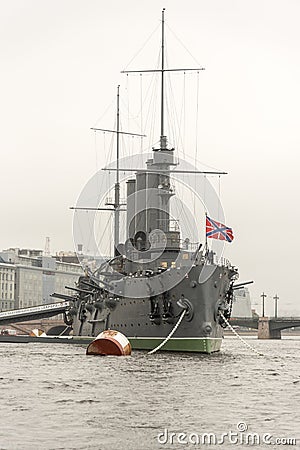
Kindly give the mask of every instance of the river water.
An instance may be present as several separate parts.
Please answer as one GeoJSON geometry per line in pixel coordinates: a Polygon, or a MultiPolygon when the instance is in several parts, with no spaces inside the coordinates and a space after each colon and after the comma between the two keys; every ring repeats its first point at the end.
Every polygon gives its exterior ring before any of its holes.
{"type": "Polygon", "coordinates": [[[289,448],[300,448],[300,337],[286,337],[279,341],[259,341],[253,337],[247,337],[246,341],[265,355],[257,356],[234,337],[225,337],[221,353],[210,355],[159,353],[149,356],[142,352],[135,352],[129,357],[94,357],[85,355],[85,346],[65,344],[44,344],[40,343],[18,344],[0,343],[1,372],[0,377],[1,400],[0,433],[0,449],[61,449],[130,450],[196,448],[218,448],[222,449],[247,448],[279,448],[290,439],[298,439],[295,445],[288,445],[289,448]],[[275,439],[282,439],[280,446],[275,439]],[[246,437],[256,433],[258,437],[246,437]]]}

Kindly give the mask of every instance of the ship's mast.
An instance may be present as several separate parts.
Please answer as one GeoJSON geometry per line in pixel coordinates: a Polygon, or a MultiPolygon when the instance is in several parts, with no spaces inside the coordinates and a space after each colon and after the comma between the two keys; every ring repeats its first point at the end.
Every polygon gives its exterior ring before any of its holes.
{"type": "Polygon", "coordinates": [[[114,221],[114,256],[118,255],[117,247],[119,243],[119,235],[120,213],[120,194],[119,171],[119,146],[120,124],[119,101],[119,90],[120,86],[118,84],[117,91],[117,128],[116,132],[117,136],[116,157],[117,158],[116,165],[117,165],[115,189],[114,210],[114,216],[115,214],[114,221]]]}
{"type": "Polygon", "coordinates": [[[119,164],[120,160],[120,134],[122,134],[134,136],[145,137],[145,135],[134,133],[120,131],[120,84],[117,87],[117,119],[116,130],[111,130],[99,128],[91,128],[92,130],[97,131],[101,131],[105,132],[116,133],[117,140],[116,149],[116,181],[114,187],[114,201],[111,203],[107,202],[105,206],[110,206],[113,208],[73,208],[76,209],[82,209],[105,210],[114,210],[114,256],[119,256],[118,247],[120,240],[120,212],[125,210],[120,208],[123,206],[120,202],[120,180],[119,176],[120,172],[119,164]]]}
{"type": "Polygon", "coordinates": [[[161,50],[161,131],[160,138],[161,148],[163,147],[163,143],[165,143],[164,136],[164,58],[164,28],[164,24],[165,24],[164,20],[164,16],[165,8],[163,8],[162,13],[162,29],[161,50]]]}
{"type": "Polygon", "coordinates": [[[157,72],[161,74],[161,106],[160,141],[160,149],[166,149],[166,139],[164,125],[164,116],[165,94],[164,89],[165,91],[165,81],[164,76],[166,72],[189,71],[197,71],[204,70],[204,67],[198,68],[165,68],[165,8],[163,8],[162,13],[161,41],[161,67],[157,69],[135,70],[124,70],[120,73],[130,74],[131,73],[157,73],[157,72]]]}

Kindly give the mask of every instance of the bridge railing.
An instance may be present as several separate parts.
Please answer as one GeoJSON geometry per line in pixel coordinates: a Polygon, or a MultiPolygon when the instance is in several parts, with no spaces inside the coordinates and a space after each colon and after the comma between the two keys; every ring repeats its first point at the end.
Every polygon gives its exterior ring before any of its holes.
{"type": "Polygon", "coordinates": [[[30,307],[2,312],[0,314],[0,319],[17,317],[25,314],[26,315],[31,315],[37,314],[42,312],[51,311],[62,310],[67,308],[71,306],[69,301],[64,301],[66,302],[59,302],[51,304],[42,305],[34,307],[30,307]]]}

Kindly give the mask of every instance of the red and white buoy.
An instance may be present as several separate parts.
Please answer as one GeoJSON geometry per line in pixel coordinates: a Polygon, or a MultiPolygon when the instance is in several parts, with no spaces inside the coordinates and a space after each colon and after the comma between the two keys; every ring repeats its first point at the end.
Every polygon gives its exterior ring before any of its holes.
{"type": "Polygon", "coordinates": [[[126,336],[119,332],[114,330],[106,330],[102,332],[88,345],[86,353],[88,355],[104,355],[127,356],[131,354],[131,345],[129,341],[126,336]]]}
{"type": "Polygon", "coordinates": [[[33,329],[30,333],[29,336],[34,337],[47,337],[46,333],[43,330],[39,329],[35,328],[37,329],[33,329]]]}

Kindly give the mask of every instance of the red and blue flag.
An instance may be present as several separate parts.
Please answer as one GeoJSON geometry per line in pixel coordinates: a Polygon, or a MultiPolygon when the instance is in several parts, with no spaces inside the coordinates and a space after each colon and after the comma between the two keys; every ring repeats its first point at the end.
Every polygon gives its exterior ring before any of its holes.
{"type": "Polygon", "coordinates": [[[221,240],[226,240],[227,242],[231,242],[234,238],[232,229],[221,223],[206,216],[206,237],[221,240]]]}

